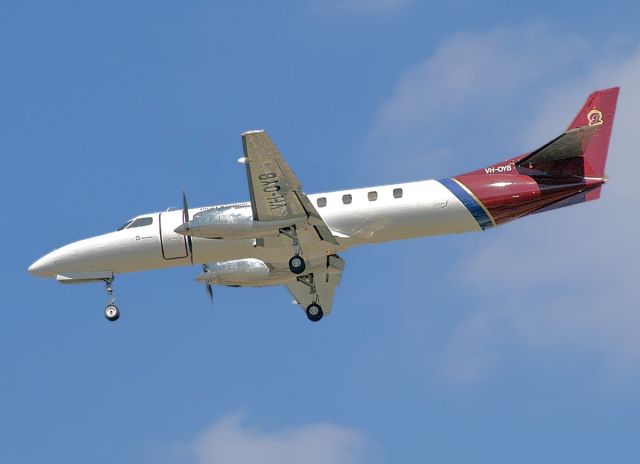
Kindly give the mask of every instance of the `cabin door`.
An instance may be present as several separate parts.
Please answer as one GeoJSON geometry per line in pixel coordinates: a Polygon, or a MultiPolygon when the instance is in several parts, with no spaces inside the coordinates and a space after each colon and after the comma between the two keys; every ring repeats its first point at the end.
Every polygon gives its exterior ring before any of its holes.
{"type": "Polygon", "coordinates": [[[182,211],[167,211],[159,214],[159,221],[161,250],[163,258],[167,260],[186,258],[188,257],[187,238],[173,231],[183,223],[183,215],[182,211]]]}

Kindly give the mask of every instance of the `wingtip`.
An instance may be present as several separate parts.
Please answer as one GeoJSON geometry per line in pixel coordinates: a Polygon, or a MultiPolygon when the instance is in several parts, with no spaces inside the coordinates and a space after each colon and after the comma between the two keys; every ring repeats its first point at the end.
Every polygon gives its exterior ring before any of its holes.
{"type": "Polygon", "coordinates": [[[241,136],[245,136],[253,134],[262,133],[266,131],[263,129],[258,129],[256,130],[249,130],[242,133],[241,136]]]}

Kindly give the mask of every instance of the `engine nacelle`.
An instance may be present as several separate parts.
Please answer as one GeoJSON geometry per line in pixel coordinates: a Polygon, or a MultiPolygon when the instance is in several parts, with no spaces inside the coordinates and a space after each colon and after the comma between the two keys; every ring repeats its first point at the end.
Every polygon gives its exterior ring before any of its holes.
{"type": "Polygon", "coordinates": [[[297,220],[271,221],[253,221],[251,206],[239,205],[212,208],[195,214],[192,220],[187,222],[176,228],[175,232],[182,235],[212,239],[247,239],[264,237],[278,234],[280,229],[293,225],[297,220]]]}
{"type": "Polygon", "coordinates": [[[267,283],[277,277],[265,263],[258,259],[251,258],[246,259],[227,261],[213,264],[208,267],[208,271],[198,276],[197,280],[205,283],[227,285],[255,285],[261,282],[267,283]]]}

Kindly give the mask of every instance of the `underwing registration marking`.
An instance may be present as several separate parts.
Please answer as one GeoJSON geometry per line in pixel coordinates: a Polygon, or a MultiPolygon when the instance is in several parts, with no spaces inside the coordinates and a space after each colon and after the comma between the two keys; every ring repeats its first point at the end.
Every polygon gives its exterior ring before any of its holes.
{"type": "Polygon", "coordinates": [[[279,211],[285,214],[287,207],[285,196],[281,193],[282,189],[280,182],[276,174],[272,172],[267,172],[258,176],[262,190],[267,196],[267,203],[270,209],[274,211],[279,211]]]}

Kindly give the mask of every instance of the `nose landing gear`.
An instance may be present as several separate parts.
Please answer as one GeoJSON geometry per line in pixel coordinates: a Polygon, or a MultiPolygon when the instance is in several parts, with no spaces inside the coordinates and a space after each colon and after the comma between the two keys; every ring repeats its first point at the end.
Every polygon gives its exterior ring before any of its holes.
{"type": "Polygon", "coordinates": [[[112,304],[108,304],[105,309],[105,317],[110,321],[115,321],[119,318],[120,314],[119,310],[116,305],[112,304]]]}
{"type": "Polygon", "coordinates": [[[108,293],[108,303],[105,309],[105,317],[110,321],[114,321],[118,320],[120,316],[120,312],[118,308],[115,304],[115,299],[113,296],[113,291],[112,286],[113,278],[105,280],[107,295],[108,293]]]}

